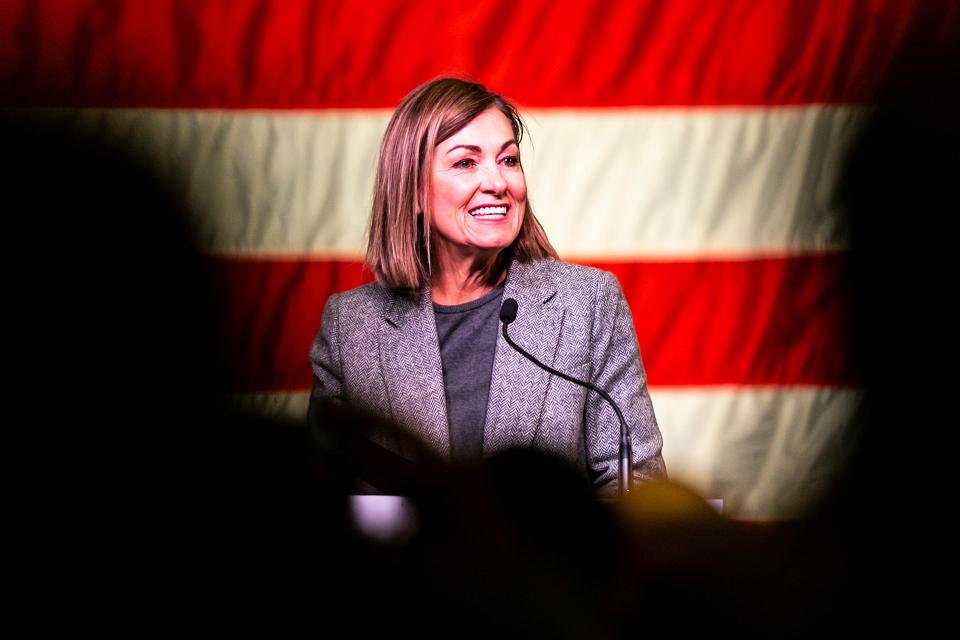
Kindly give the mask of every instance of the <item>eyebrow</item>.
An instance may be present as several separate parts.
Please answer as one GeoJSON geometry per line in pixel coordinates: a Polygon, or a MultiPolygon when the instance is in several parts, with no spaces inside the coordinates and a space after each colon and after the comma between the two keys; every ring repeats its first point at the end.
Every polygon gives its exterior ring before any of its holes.
{"type": "MultiPolygon", "coordinates": [[[[446,155],[457,149],[461,148],[466,149],[475,153],[481,153],[482,149],[476,145],[468,145],[464,144],[462,145],[457,145],[453,147],[446,152],[446,155]]],[[[503,143],[500,148],[501,152],[508,147],[512,145],[517,145],[519,148],[519,145],[515,139],[510,139],[503,143]]]]}

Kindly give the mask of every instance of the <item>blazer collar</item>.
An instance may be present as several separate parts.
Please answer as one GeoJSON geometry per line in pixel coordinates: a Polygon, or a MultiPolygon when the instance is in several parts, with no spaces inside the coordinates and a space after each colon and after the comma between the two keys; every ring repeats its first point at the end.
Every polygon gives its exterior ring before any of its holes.
{"type": "MultiPolygon", "coordinates": [[[[500,324],[484,430],[484,455],[489,455],[507,448],[530,446],[535,438],[552,375],[539,368],[511,347],[503,338],[500,324]]],[[[558,290],[550,260],[541,260],[528,263],[512,262],[502,299],[514,298],[518,304],[518,315],[508,328],[511,339],[546,365],[552,366],[558,349],[564,309],[557,298],[558,290]]]]}
{"type": "Polygon", "coordinates": [[[449,458],[450,450],[449,432],[440,353],[429,286],[411,295],[392,293],[384,311],[385,322],[381,327],[379,338],[380,359],[391,410],[391,419],[415,435],[432,450],[445,458],[449,458]]]}
{"type": "Polygon", "coordinates": [[[549,303],[557,293],[556,283],[552,276],[552,269],[544,268],[547,261],[537,261],[529,263],[523,263],[514,259],[509,268],[504,294],[504,299],[512,297],[518,301],[518,308],[523,309],[524,302],[537,310],[542,304],[549,303]]]}
{"type": "MultiPolygon", "coordinates": [[[[392,413],[391,417],[419,437],[434,450],[447,458],[450,452],[449,431],[441,362],[430,288],[426,286],[412,295],[393,294],[384,308],[385,323],[380,332],[380,356],[392,413]]],[[[550,376],[527,360],[504,341],[500,327],[498,336],[485,423],[484,449],[485,455],[511,446],[528,446],[534,438],[550,376]]],[[[518,317],[509,327],[511,338],[546,364],[552,365],[558,346],[563,310],[556,298],[557,288],[549,260],[521,263],[514,259],[509,266],[503,297],[518,300],[518,317]]]]}

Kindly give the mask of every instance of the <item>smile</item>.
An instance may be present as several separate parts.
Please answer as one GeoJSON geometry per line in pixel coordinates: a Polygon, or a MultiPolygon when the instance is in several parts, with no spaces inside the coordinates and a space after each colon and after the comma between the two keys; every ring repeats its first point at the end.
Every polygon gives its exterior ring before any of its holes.
{"type": "Polygon", "coordinates": [[[483,206],[472,209],[468,211],[469,215],[479,218],[484,217],[502,217],[506,216],[508,209],[508,205],[491,205],[489,206],[483,206]]]}

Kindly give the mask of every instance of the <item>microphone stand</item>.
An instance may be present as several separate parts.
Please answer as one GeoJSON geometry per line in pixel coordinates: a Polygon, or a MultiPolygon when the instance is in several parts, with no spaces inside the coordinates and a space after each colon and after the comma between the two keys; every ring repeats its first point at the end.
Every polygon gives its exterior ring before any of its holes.
{"type": "Polygon", "coordinates": [[[515,320],[518,310],[518,304],[513,298],[509,298],[501,305],[500,319],[503,324],[503,336],[509,345],[534,364],[552,374],[596,392],[612,406],[619,420],[620,428],[619,462],[618,467],[618,495],[622,498],[632,490],[633,486],[632,453],[632,446],[625,420],[620,409],[609,394],[592,383],[578,379],[545,365],[513,341],[508,334],[508,325],[515,320]]]}

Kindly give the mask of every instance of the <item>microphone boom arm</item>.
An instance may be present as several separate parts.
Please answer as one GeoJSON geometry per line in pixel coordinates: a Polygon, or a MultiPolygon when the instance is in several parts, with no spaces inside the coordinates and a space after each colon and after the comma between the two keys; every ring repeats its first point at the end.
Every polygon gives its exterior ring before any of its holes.
{"type": "Polygon", "coordinates": [[[513,299],[509,299],[503,303],[505,310],[501,310],[501,319],[503,323],[503,335],[508,344],[526,358],[541,368],[561,378],[595,392],[608,402],[613,408],[618,418],[620,425],[620,432],[618,494],[622,497],[631,491],[633,486],[632,449],[626,422],[620,409],[607,392],[588,381],[580,380],[550,367],[542,363],[513,341],[508,334],[508,324],[516,318],[516,303],[513,299]],[[508,306],[512,301],[513,305],[507,310],[508,306]]]}

